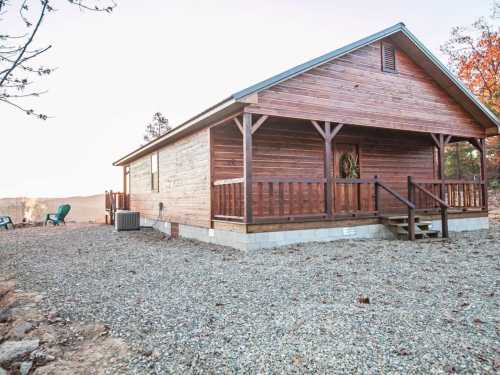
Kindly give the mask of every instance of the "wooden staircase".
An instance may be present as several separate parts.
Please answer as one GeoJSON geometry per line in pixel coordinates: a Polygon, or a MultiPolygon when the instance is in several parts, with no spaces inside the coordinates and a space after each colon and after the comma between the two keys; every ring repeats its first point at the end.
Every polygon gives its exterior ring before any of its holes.
{"type": "MultiPolygon", "coordinates": [[[[396,236],[399,240],[406,240],[409,238],[408,225],[408,215],[396,215],[392,216],[382,216],[382,223],[388,227],[396,236]]],[[[430,227],[432,222],[430,221],[425,221],[419,216],[415,216],[415,239],[431,238],[435,238],[439,237],[440,231],[431,229],[430,227]]]]}

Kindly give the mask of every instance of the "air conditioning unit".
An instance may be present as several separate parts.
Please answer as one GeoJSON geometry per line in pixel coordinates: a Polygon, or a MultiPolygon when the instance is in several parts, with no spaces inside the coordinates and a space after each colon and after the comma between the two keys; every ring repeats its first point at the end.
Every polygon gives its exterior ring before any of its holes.
{"type": "Polygon", "coordinates": [[[140,230],[140,212],[135,212],[118,210],[115,214],[115,228],[117,231],[134,230],[140,230]]]}

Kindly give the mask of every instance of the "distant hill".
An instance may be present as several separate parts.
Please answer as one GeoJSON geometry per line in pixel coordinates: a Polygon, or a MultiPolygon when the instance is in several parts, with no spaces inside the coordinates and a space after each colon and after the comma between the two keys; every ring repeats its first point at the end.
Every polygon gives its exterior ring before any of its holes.
{"type": "Polygon", "coordinates": [[[98,194],[89,196],[79,196],[60,198],[27,198],[23,197],[13,198],[0,198],[0,215],[6,215],[11,216],[14,222],[21,222],[24,217],[30,221],[42,221],[47,213],[53,213],[57,211],[57,207],[61,204],[71,204],[71,210],[67,217],[67,221],[84,222],[104,222],[104,194],[98,194]]]}

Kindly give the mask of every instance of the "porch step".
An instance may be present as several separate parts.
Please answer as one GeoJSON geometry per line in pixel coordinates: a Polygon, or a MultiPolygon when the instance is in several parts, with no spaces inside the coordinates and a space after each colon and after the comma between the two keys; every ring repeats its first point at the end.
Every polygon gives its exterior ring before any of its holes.
{"type": "MultiPolygon", "coordinates": [[[[399,239],[405,240],[408,239],[408,215],[394,215],[392,216],[383,216],[382,219],[383,224],[387,226],[396,236],[399,239]]],[[[431,238],[435,238],[439,237],[440,231],[431,229],[432,222],[423,220],[421,216],[415,216],[415,239],[431,238]]]]}

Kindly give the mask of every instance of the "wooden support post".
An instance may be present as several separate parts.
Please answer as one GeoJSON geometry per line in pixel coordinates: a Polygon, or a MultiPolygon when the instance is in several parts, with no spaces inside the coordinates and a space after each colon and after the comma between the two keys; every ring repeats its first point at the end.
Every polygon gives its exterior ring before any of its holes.
{"type": "Polygon", "coordinates": [[[243,122],[242,126],[243,130],[243,161],[244,177],[243,181],[244,191],[244,223],[253,223],[252,196],[252,114],[248,113],[243,113],[243,122]]]}
{"type": "Polygon", "coordinates": [[[483,208],[484,210],[488,210],[488,197],[487,178],[486,152],[487,153],[486,147],[486,143],[485,139],[480,139],[478,141],[481,147],[481,163],[480,172],[481,184],[483,199],[483,208]]]}
{"type": "MultiPolygon", "coordinates": [[[[415,209],[410,207],[408,207],[408,236],[411,241],[415,240],[415,209]]],[[[415,203],[413,200],[414,192],[414,188],[412,178],[413,177],[409,176],[407,178],[408,195],[408,199],[411,203],[415,203]]]]}
{"type": "Polygon", "coordinates": [[[485,139],[469,139],[469,141],[480,153],[480,189],[482,197],[481,202],[481,206],[483,210],[488,210],[488,200],[487,177],[486,154],[487,152],[486,147],[486,143],[485,139]]]}
{"type": "Polygon", "coordinates": [[[449,142],[451,140],[451,136],[446,136],[446,138],[444,134],[436,134],[430,133],[431,136],[437,148],[438,152],[438,178],[440,181],[440,199],[445,200],[445,183],[444,178],[445,180],[444,167],[444,157],[445,147],[449,142]]]}
{"type": "Polygon", "coordinates": [[[379,213],[380,205],[380,194],[378,182],[378,177],[376,174],[374,177],[374,193],[375,207],[375,211],[377,211],[377,215],[379,213]]]}
{"type": "Polygon", "coordinates": [[[440,197],[443,201],[444,199],[444,194],[445,196],[444,187],[444,151],[445,145],[444,136],[443,134],[439,134],[439,177],[441,181],[440,188],[440,197]]]}
{"type": "Polygon", "coordinates": [[[208,180],[210,197],[209,204],[210,207],[209,212],[209,227],[212,228],[214,227],[214,223],[213,223],[215,211],[215,189],[213,185],[214,181],[214,133],[212,128],[209,128],[208,131],[209,156],[209,176],[208,180]]]}
{"type": "Polygon", "coordinates": [[[330,122],[325,122],[325,127],[324,132],[325,136],[324,141],[324,176],[326,180],[325,189],[325,206],[326,214],[328,218],[332,218],[333,214],[333,197],[332,162],[332,148],[331,131],[331,127],[330,122]]]}
{"type": "Polygon", "coordinates": [[[447,207],[443,206],[441,206],[441,211],[442,231],[442,236],[443,238],[447,238],[449,237],[448,224],[448,214],[447,207]]]}
{"type": "Polygon", "coordinates": [[[416,240],[415,239],[415,209],[408,207],[408,239],[412,241],[416,240]]]}

